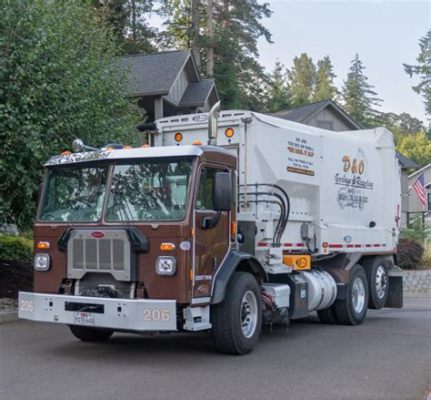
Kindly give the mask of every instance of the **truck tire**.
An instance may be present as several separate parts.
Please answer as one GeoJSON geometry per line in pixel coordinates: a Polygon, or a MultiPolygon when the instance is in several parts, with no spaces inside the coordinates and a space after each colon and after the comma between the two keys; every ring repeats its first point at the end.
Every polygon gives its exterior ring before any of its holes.
{"type": "Polygon", "coordinates": [[[335,312],[333,304],[331,307],[317,311],[318,317],[321,323],[328,324],[338,324],[338,321],[335,312]]]}
{"type": "Polygon", "coordinates": [[[363,261],[363,265],[367,275],[369,290],[369,298],[368,307],[371,309],[380,309],[385,306],[389,293],[389,283],[388,270],[393,264],[391,260],[380,257],[371,257],[363,261]]]}
{"type": "Polygon", "coordinates": [[[85,342],[99,342],[108,340],[113,334],[113,330],[107,329],[95,328],[80,326],[73,325],[69,325],[70,330],[75,337],[85,342]]]}
{"type": "Polygon", "coordinates": [[[213,306],[211,314],[212,316],[212,334],[216,348],[221,352],[230,354],[241,355],[251,352],[255,346],[260,335],[262,322],[262,309],[260,288],[256,280],[252,274],[245,272],[235,272],[227,288],[224,300],[220,303],[213,306]]]}
{"type": "Polygon", "coordinates": [[[350,271],[350,280],[348,285],[346,298],[342,300],[336,300],[334,304],[334,309],[338,322],[343,325],[358,325],[362,323],[365,318],[367,311],[369,294],[367,276],[362,266],[356,263],[350,271]]]}

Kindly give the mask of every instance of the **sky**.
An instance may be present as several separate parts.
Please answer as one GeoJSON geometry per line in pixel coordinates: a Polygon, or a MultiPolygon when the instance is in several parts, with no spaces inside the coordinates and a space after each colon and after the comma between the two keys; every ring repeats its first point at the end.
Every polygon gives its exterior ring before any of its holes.
{"type": "Polygon", "coordinates": [[[273,13],[271,17],[265,20],[264,24],[272,34],[273,44],[269,44],[262,39],[259,40],[260,61],[268,70],[272,70],[277,58],[287,67],[291,67],[293,58],[304,52],[311,56],[315,63],[328,54],[334,66],[337,86],[341,86],[346,77],[351,61],[357,52],[366,69],[365,73],[368,77],[370,83],[383,101],[380,111],[397,113],[406,112],[426,122],[426,118],[422,97],[410,89],[419,80],[410,78],[404,71],[403,63],[414,64],[419,53],[419,40],[431,27],[431,0],[414,1],[404,0],[383,1],[379,0],[333,1],[319,0],[267,0],[273,13]]]}

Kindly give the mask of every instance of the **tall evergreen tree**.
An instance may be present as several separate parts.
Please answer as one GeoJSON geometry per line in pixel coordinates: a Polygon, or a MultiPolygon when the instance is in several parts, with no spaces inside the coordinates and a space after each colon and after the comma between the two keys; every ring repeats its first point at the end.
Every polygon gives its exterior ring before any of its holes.
{"type": "Polygon", "coordinates": [[[270,16],[271,12],[267,3],[261,4],[255,0],[228,0],[199,2],[199,11],[190,12],[190,0],[162,0],[163,5],[162,9],[165,20],[165,38],[164,47],[189,48],[194,43],[195,55],[198,50],[202,60],[202,72],[204,76],[215,77],[224,108],[241,107],[248,107],[252,109],[260,109],[264,102],[263,89],[268,80],[263,68],[257,60],[258,55],[257,42],[261,36],[270,42],[271,36],[268,30],[262,24],[263,19],[270,16]],[[195,16],[199,16],[199,38],[195,42],[196,30],[189,28],[197,25],[195,16]]]}
{"type": "Polygon", "coordinates": [[[380,112],[376,109],[380,104],[382,100],[377,97],[377,93],[373,89],[374,87],[368,83],[368,79],[364,72],[365,67],[364,67],[357,53],[355,57],[352,61],[350,69],[346,80],[342,89],[342,94],[343,104],[346,111],[353,119],[365,126],[371,126],[378,117],[380,112]]]}
{"type": "Polygon", "coordinates": [[[423,96],[426,110],[426,113],[431,117],[431,28],[422,39],[421,37],[419,42],[420,52],[417,58],[417,65],[410,65],[404,64],[405,71],[412,77],[413,75],[417,75],[420,80],[419,84],[413,87],[415,91],[423,96]]]}
{"type": "Polygon", "coordinates": [[[334,79],[336,76],[333,70],[333,66],[328,55],[321,60],[318,61],[317,65],[316,82],[315,91],[313,97],[313,101],[317,102],[318,101],[329,99],[335,100],[338,94],[338,90],[334,83],[334,79]]]}
{"type": "Polygon", "coordinates": [[[293,61],[293,66],[289,74],[289,81],[291,90],[293,106],[301,106],[310,103],[313,99],[313,95],[316,79],[316,68],[311,58],[306,53],[302,53],[299,57],[295,57],[293,61]]]}
{"type": "Polygon", "coordinates": [[[122,45],[124,53],[150,52],[156,49],[155,44],[157,29],[151,26],[148,21],[148,16],[153,7],[153,0],[90,0],[93,7],[96,13],[104,22],[110,25],[115,36],[122,45]]]}
{"type": "Polygon", "coordinates": [[[266,111],[273,113],[287,108],[290,106],[291,100],[290,87],[289,89],[287,71],[284,65],[277,59],[274,68],[270,76],[269,90],[266,97],[267,97],[266,111]]]}

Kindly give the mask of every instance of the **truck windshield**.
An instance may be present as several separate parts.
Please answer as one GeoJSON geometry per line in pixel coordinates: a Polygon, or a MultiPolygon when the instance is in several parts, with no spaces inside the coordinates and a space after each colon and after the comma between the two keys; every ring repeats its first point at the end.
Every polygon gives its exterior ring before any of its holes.
{"type": "Polygon", "coordinates": [[[115,165],[113,170],[111,188],[111,192],[109,196],[106,216],[106,220],[110,222],[125,221],[178,220],[184,219],[185,214],[189,182],[192,169],[192,159],[187,158],[172,160],[149,159],[125,165],[115,165]]]}
{"type": "Polygon", "coordinates": [[[93,222],[100,219],[106,191],[105,189],[107,176],[108,167],[97,167],[67,166],[68,167],[51,168],[48,172],[48,176],[47,185],[41,205],[39,217],[39,221],[64,222],[93,222]]]}

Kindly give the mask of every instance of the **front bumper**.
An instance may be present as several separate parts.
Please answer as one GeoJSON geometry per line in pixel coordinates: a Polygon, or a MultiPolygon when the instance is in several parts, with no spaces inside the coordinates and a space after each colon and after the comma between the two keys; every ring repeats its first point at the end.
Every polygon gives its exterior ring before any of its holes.
{"type": "Polygon", "coordinates": [[[145,331],[177,331],[176,300],[126,299],[85,297],[79,296],[45,294],[25,292],[19,292],[19,318],[36,321],[58,323],[62,324],[91,326],[103,328],[108,328],[122,330],[145,331]]]}

